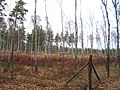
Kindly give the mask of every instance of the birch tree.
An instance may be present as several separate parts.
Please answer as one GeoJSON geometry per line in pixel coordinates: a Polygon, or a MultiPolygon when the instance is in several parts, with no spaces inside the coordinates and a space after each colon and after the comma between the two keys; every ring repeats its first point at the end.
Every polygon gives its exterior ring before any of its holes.
{"type": "Polygon", "coordinates": [[[114,53],[114,47],[112,46],[117,46],[117,34],[113,29],[111,32],[111,37],[112,49],[112,55],[116,55],[117,51],[117,49],[114,53]]]}
{"type": "MultiPolygon", "coordinates": [[[[45,4],[45,8],[46,18],[46,33],[48,30],[48,20],[47,11],[46,0],[44,0],[45,4]]],[[[47,45],[48,41],[47,43],[48,36],[46,34],[45,46],[45,56],[47,52],[47,45]]]]}
{"type": "Polygon", "coordinates": [[[82,4],[81,0],[80,1],[80,18],[81,30],[81,42],[82,52],[81,50],[82,54],[82,63],[84,60],[84,42],[83,35],[84,37],[83,33],[84,35],[83,30],[83,26],[82,13],[82,4]]]}
{"type": "Polygon", "coordinates": [[[67,29],[65,32],[64,38],[65,46],[65,52],[67,52],[67,45],[69,33],[67,29]]]}
{"type": "Polygon", "coordinates": [[[102,3],[105,9],[107,21],[108,35],[107,39],[108,37],[107,44],[107,54],[106,67],[107,73],[107,77],[109,77],[109,69],[110,55],[110,24],[108,12],[108,1],[106,0],[101,0],[102,3]]]}
{"type": "Polygon", "coordinates": [[[106,20],[104,13],[104,9],[103,11],[102,5],[101,8],[103,19],[104,24],[102,25],[101,26],[102,34],[104,39],[104,43],[105,55],[107,51],[106,52],[107,46],[107,33],[106,29],[107,31],[106,20]]]}
{"type": "Polygon", "coordinates": [[[75,54],[74,47],[73,47],[75,42],[75,38],[74,33],[70,33],[69,40],[69,42],[71,46],[71,56],[74,61],[75,58],[75,54]]]}
{"type": "Polygon", "coordinates": [[[49,37],[50,35],[51,37],[50,31],[51,33],[51,27],[49,23],[47,12],[46,0],[44,0],[45,4],[45,8],[46,18],[46,39],[45,50],[45,54],[46,52],[47,47],[46,47],[48,44],[48,58],[49,64],[49,66],[51,61],[50,60],[51,49],[50,47],[51,45],[51,41],[49,37]]]}
{"type": "Polygon", "coordinates": [[[94,15],[91,14],[91,12],[89,17],[90,23],[90,28],[91,26],[90,30],[91,28],[91,33],[89,37],[90,37],[91,47],[91,51],[90,52],[92,56],[93,50],[93,39],[94,41],[93,32],[93,27],[94,15]]]}
{"type": "Polygon", "coordinates": [[[9,50],[8,57],[8,61],[7,59],[8,63],[8,66],[10,66],[11,53],[12,52],[11,49],[12,51],[11,47],[12,49],[11,44],[11,35],[12,37],[11,33],[12,35],[13,24],[13,20],[10,16],[10,18],[8,18],[9,27],[8,34],[7,43],[8,41],[7,45],[8,43],[7,48],[8,52],[9,50]]]}
{"type": "MultiPolygon", "coordinates": [[[[43,33],[42,34],[43,29],[42,31],[42,26],[40,25],[41,19],[39,15],[36,15],[36,28],[37,36],[37,40],[38,54],[40,53],[39,49],[40,51],[40,46],[41,38],[40,38],[43,33]],[[41,35],[40,35],[40,34],[41,34],[41,35]]],[[[32,41],[31,52],[32,50],[33,49],[35,48],[33,47],[35,43],[35,30],[33,30],[32,35],[32,41]]],[[[33,15],[32,14],[31,19],[32,24],[34,27],[35,19],[33,15]]]]}
{"type": "Polygon", "coordinates": [[[53,37],[54,35],[52,29],[51,31],[51,27],[49,27],[47,33],[46,34],[48,38],[47,40],[48,42],[48,47],[49,57],[50,57],[52,49],[52,45],[53,37]]]}
{"type": "Polygon", "coordinates": [[[72,20],[68,20],[66,23],[66,27],[65,28],[69,31],[68,42],[69,47],[71,50],[70,49],[71,53],[70,51],[71,55],[71,57],[74,61],[75,57],[74,48],[73,50],[74,46],[73,48],[75,40],[73,39],[75,39],[73,31],[74,27],[74,22],[72,20]],[[70,48],[70,46],[71,46],[71,47],[70,48]]]}
{"type": "Polygon", "coordinates": [[[115,15],[116,23],[117,35],[117,47],[116,60],[116,66],[118,63],[120,69],[120,59],[119,61],[120,58],[119,53],[120,55],[119,50],[119,20],[118,15],[119,17],[118,12],[118,8],[119,0],[112,0],[113,5],[115,10],[115,15]]]}
{"type": "Polygon", "coordinates": [[[64,34],[64,26],[63,22],[64,20],[63,7],[63,0],[58,0],[58,3],[60,7],[60,11],[61,15],[60,14],[61,20],[61,31],[62,29],[61,36],[61,43],[62,51],[63,59],[64,57],[65,47],[64,34]]]}
{"type": "Polygon", "coordinates": [[[55,40],[57,50],[56,48],[57,51],[58,56],[59,54],[59,46],[60,38],[59,33],[56,33],[55,40]]]}
{"type": "Polygon", "coordinates": [[[63,11],[62,4],[62,0],[61,1],[60,5],[61,13],[61,21],[62,33],[62,43],[63,41],[62,45],[62,49],[63,59],[64,57],[64,51],[65,53],[64,46],[65,48],[64,43],[65,45],[64,36],[64,32],[63,19],[63,11]]]}
{"type": "Polygon", "coordinates": [[[13,10],[10,14],[11,18],[9,19],[12,24],[10,33],[11,37],[11,43],[10,48],[11,46],[10,51],[10,58],[12,66],[11,79],[14,79],[14,74],[13,70],[14,62],[14,37],[15,39],[14,35],[15,37],[16,24],[17,16],[15,12],[14,14],[13,10]],[[12,16],[15,16],[14,20],[13,18],[12,20],[12,16]]]}
{"type": "Polygon", "coordinates": [[[78,51],[77,47],[78,41],[78,32],[77,19],[77,0],[75,0],[75,60],[77,60],[77,55],[78,51]]]}
{"type": "Polygon", "coordinates": [[[36,73],[38,71],[37,64],[37,56],[38,52],[37,54],[38,49],[37,44],[37,33],[36,20],[36,11],[37,7],[36,9],[37,5],[37,0],[35,0],[35,5],[34,18],[35,21],[34,24],[35,38],[35,42],[34,55],[34,59],[35,69],[36,73]]]}
{"type": "Polygon", "coordinates": [[[96,40],[97,52],[97,59],[99,64],[99,59],[98,58],[100,54],[100,50],[102,46],[101,45],[101,38],[100,33],[96,24],[96,40]]]}

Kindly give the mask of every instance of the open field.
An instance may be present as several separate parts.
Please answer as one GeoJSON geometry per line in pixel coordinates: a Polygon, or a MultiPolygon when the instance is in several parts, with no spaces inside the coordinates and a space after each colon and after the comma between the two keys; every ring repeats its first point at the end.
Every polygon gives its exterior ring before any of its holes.
{"type": "MultiPolygon", "coordinates": [[[[82,70],[68,85],[63,85],[83,66],[87,61],[87,57],[84,62],[81,62],[81,61],[80,57],[76,62],[70,59],[72,58],[65,56],[64,59],[62,57],[58,57],[55,55],[51,56],[49,60],[49,62],[47,58],[38,56],[38,72],[35,72],[34,67],[34,61],[32,56],[23,54],[19,54],[14,56],[14,78],[15,79],[11,80],[11,75],[12,69],[13,68],[9,67],[7,72],[6,69],[7,55],[4,55],[4,57],[0,56],[1,61],[0,66],[0,90],[86,90],[86,89],[88,86],[88,69],[87,67],[82,70]]],[[[114,90],[112,89],[114,85],[115,90],[119,90],[119,88],[116,83],[120,80],[120,76],[119,69],[115,66],[114,65],[113,60],[114,62],[114,58],[111,57],[110,72],[110,78],[107,78],[105,67],[105,59],[102,57],[100,57],[100,61],[96,60],[96,56],[94,54],[93,59],[93,63],[96,69],[101,80],[99,83],[94,73],[93,74],[92,79],[94,90],[114,90]]]]}

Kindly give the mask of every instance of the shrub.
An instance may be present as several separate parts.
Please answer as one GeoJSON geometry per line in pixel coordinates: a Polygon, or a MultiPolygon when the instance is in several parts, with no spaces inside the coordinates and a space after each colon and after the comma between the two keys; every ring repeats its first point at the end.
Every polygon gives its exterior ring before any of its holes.
{"type": "Polygon", "coordinates": [[[9,66],[9,64],[7,63],[5,64],[4,65],[4,69],[3,67],[4,72],[8,72],[9,66]]]}

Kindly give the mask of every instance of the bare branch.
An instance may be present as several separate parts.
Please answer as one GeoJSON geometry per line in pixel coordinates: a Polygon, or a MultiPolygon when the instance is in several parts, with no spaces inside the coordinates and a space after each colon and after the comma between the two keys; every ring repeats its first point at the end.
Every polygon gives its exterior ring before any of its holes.
{"type": "Polygon", "coordinates": [[[114,1],[112,0],[113,5],[114,5],[114,1]]]}
{"type": "Polygon", "coordinates": [[[117,5],[119,4],[119,0],[118,0],[117,5]]]}
{"type": "Polygon", "coordinates": [[[113,6],[116,8],[119,3],[119,0],[112,0],[113,6]]]}
{"type": "Polygon", "coordinates": [[[107,0],[106,1],[106,6],[107,4],[107,0]]]}
{"type": "Polygon", "coordinates": [[[107,6],[107,0],[101,0],[104,6],[107,6]]]}

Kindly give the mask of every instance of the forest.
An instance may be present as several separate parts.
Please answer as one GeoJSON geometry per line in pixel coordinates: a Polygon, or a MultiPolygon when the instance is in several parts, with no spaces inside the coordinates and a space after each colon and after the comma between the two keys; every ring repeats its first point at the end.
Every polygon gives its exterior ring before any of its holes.
{"type": "Polygon", "coordinates": [[[120,8],[120,4],[119,0],[96,0],[100,2],[100,9],[101,17],[96,17],[102,20],[98,21],[94,16],[95,15],[91,11],[87,21],[84,20],[83,4],[84,0],[69,0],[74,2],[73,5],[74,11],[70,13],[74,15],[73,17],[65,16],[63,4],[66,1],[60,0],[54,0],[57,4],[59,8],[60,16],[59,14],[60,23],[58,27],[54,30],[49,17],[48,6],[48,0],[43,0],[44,4],[42,9],[44,9],[44,19],[37,13],[39,9],[38,7],[39,5],[38,0],[32,0],[34,5],[29,8],[26,8],[26,0],[0,0],[0,90],[120,90],[120,54],[119,41],[120,37],[119,32],[120,8]],[[30,27],[28,31],[26,27],[26,22],[28,22],[27,18],[26,18],[29,12],[30,8],[34,9],[33,15],[30,16],[30,23],[29,23],[32,27],[30,27]],[[14,2],[13,8],[8,13],[8,9],[10,9],[9,3],[14,2]],[[108,5],[111,3],[112,6],[108,5]]]}

